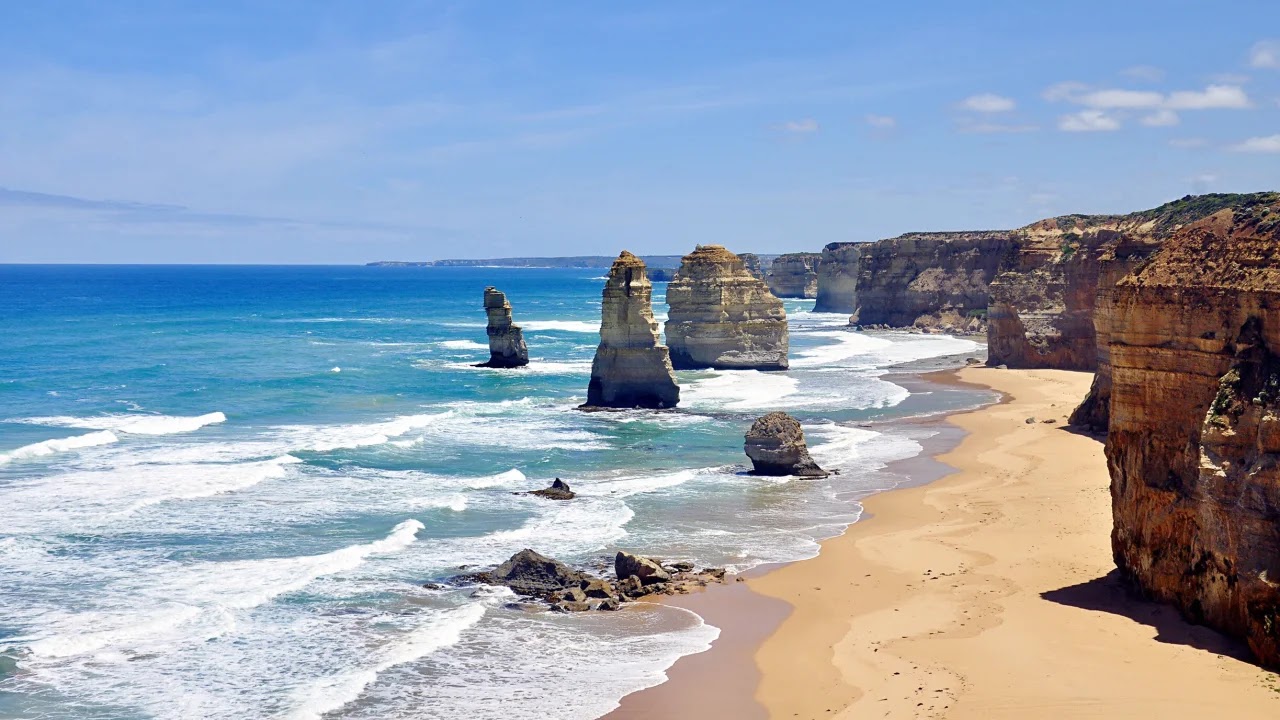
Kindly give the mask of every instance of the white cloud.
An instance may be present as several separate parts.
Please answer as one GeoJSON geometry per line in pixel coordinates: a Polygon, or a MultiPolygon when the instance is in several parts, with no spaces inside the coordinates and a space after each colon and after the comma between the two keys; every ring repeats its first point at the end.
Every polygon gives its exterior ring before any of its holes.
{"type": "Polygon", "coordinates": [[[1007,112],[1015,109],[1016,104],[1013,99],[991,93],[983,93],[971,96],[961,101],[960,106],[966,110],[983,113],[996,113],[1007,112]]]}
{"type": "Polygon", "coordinates": [[[1101,110],[1091,109],[1059,117],[1058,129],[1068,132],[1101,132],[1118,130],[1121,126],[1120,121],[1101,110]]]}
{"type": "Polygon", "coordinates": [[[1171,93],[1165,105],[1171,109],[1191,110],[1208,109],[1245,109],[1253,106],[1244,90],[1238,86],[1222,85],[1210,85],[1203,91],[1180,91],[1171,93]]]}
{"type": "Polygon", "coordinates": [[[1176,148],[1187,149],[1203,147],[1209,143],[1204,138],[1190,137],[1186,138],[1176,138],[1169,140],[1169,145],[1176,148]]]}
{"type": "Polygon", "coordinates": [[[1280,69],[1280,40],[1265,40],[1257,43],[1251,48],[1249,61],[1250,67],[1269,69],[1280,69]]]}
{"type": "Polygon", "coordinates": [[[1159,109],[1152,113],[1141,118],[1140,121],[1144,126],[1155,127],[1162,127],[1175,126],[1180,123],[1180,119],[1177,113],[1172,110],[1166,109],[1159,109]]]}
{"type": "Polygon", "coordinates": [[[816,133],[820,128],[819,122],[811,118],[804,119],[786,121],[779,126],[780,129],[788,133],[801,134],[816,133]]]}
{"type": "Polygon", "coordinates": [[[1229,149],[1236,152],[1251,153],[1280,153],[1280,134],[1275,135],[1250,138],[1242,142],[1232,146],[1229,149]]]}
{"type": "Polygon", "coordinates": [[[977,123],[962,123],[959,128],[959,132],[977,134],[1014,134],[1034,132],[1040,128],[1033,124],[1023,124],[979,122],[977,123]]]}
{"type": "Polygon", "coordinates": [[[1107,89],[1090,92],[1071,98],[1071,102],[1093,108],[1102,109],[1116,109],[1153,108],[1161,106],[1166,100],[1161,93],[1149,91],[1139,91],[1119,89],[1107,89]]]}
{"type": "Polygon", "coordinates": [[[873,114],[867,114],[864,119],[866,124],[874,128],[883,129],[892,129],[896,127],[897,123],[896,119],[892,116],[873,114]]]}
{"type": "Polygon", "coordinates": [[[1150,82],[1158,82],[1164,79],[1165,73],[1161,68],[1149,65],[1137,65],[1122,70],[1121,74],[1132,79],[1150,82]]]}

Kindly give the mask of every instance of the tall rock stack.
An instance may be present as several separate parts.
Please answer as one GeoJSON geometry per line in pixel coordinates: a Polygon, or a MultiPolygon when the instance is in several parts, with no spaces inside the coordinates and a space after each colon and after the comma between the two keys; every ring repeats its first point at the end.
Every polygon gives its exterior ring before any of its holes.
{"type": "Polygon", "coordinates": [[[857,307],[856,293],[861,249],[866,244],[850,242],[829,243],[822,251],[817,272],[816,302],[813,312],[853,313],[857,307]]]}
{"type": "Polygon", "coordinates": [[[694,369],[703,368],[780,370],[788,368],[788,326],[782,302],[772,295],[766,284],[748,270],[739,256],[718,245],[706,245],[685,256],[675,278],[667,287],[667,301],[670,309],[666,330],[672,365],[677,369],[694,369]]]}
{"type": "Polygon", "coordinates": [[[1280,668],[1280,239],[1280,197],[1254,198],[1178,230],[1151,259],[1115,284],[1107,309],[1112,383],[1106,453],[1111,476],[1113,516],[1112,548],[1119,571],[1150,597],[1176,605],[1189,619],[1244,638],[1262,663],[1280,668]]]}
{"type": "Polygon", "coordinates": [[[490,352],[489,362],[481,363],[478,367],[505,368],[521,367],[528,364],[528,351],[520,327],[512,323],[512,309],[504,293],[491,286],[484,289],[484,306],[487,317],[487,334],[490,352]]]}
{"type": "Polygon", "coordinates": [[[678,405],[679,388],[675,380],[668,349],[659,343],[658,325],[654,319],[651,307],[652,284],[648,281],[644,261],[624,250],[611,267],[603,293],[601,339],[594,360],[585,408],[670,408],[678,405]]]}

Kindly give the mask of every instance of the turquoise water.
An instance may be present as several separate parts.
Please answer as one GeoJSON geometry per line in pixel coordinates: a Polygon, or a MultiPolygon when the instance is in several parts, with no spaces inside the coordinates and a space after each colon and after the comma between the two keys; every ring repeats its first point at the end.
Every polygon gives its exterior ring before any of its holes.
{"type": "MultiPolygon", "coordinates": [[[[923,430],[886,421],[911,412],[974,404],[976,395],[957,390],[919,398],[881,377],[892,364],[975,351],[975,342],[941,336],[849,333],[845,316],[809,313],[813,301],[788,301],[793,369],[787,373],[681,372],[682,404],[678,412],[580,413],[598,332],[602,271],[469,268],[0,266],[0,677],[0,717],[89,718],[548,718],[602,715],[624,694],[655,683],[678,656],[706,648],[719,632],[681,609],[635,605],[620,612],[565,616],[508,609],[509,592],[490,588],[425,589],[422,583],[450,578],[463,566],[496,564],[524,546],[584,566],[596,565],[620,548],[736,569],[814,555],[817,541],[855,520],[861,508],[850,499],[896,482],[883,465],[919,452],[923,430]],[[820,482],[744,476],[742,435],[755,416],[779,408],[801,418],[818,461],[842,473],[820,482]],[[492,283],[507,293],[530,348],[531,365],[516,372],[474,368],[486,355],[481,292],[492,283]],[[581,497],[563,504],[512,493],[546,486],[554,476],[568,480],[581,497]]],[[[664,285],[655,285],[655,314],[665,317],[664,285]]]]}

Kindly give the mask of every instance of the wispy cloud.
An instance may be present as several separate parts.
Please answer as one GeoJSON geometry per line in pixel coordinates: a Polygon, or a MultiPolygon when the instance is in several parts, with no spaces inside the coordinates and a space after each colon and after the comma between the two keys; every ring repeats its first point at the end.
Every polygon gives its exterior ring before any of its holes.
{"type": "Polygon", "coordinates": [[[1150,65],[1137,65],[1123,69],[1120,74],[1131,79],[1148,82],[1158,82],[1164,79],[1165,73],[1163,69],[1150,65]]]}
{"type": "Polygon", "coordinates": [[[1059,129],[1066,132],[1102,132],[1120,130],[1121,124],[1119,120],[1101,110],[1089,109],[1072,114],[1061,116],[1058,123],[1059,129]]]}
{"type": "Polygon", "coordinates": [[[897,127],[897,120],[893,116],[874,114],[867,114],[864,118],[864,122],[870,127],[883,130],[891,130],[897,127]]]}
{"type": "Polygon", "coordinates": [[[1010,98],[991,93],[981,93],[966,98],[960,102],[959,107],[965,110],[981,113],[999,113],[1013,111],[1016,107],[1016,102],[1010,98]]]}
{"type": "Polygon", "coordinates": [[[1270,136],[1254,137],[1229,147],[1230,151],[1244,153],[1280,153],[1280,134],[1275,134],[1270,136]]]}
{"type": "Polygon", "coordinates": [[[811,134],[820,131],[820,125],[815,119],[809,118],[790,120],[779,124],[775,127],[784,132],[792,134],[811,134]]]}
{"type": "Polygon", "coordinates": [[[1255,44],[1251,49],[1249,55],[1249,63],[1251,67],[1265,69],[1280,69],[1280,40],[1264,40],[1255,44]]]}
{"type": "Polygon", "coordinates": [[[1169,109],[1180,110],[1234,109],[1247,109],[1252,107],[1252,102],[1242,88],[1237,86],[1221,85],[1211,85],[1202,91],[1180,91],[1171,93],[1168,97],[1166,105],[1169,109]]]}
{"type": "Polygon", "coordinates": [[[1164,127],[1175,126],[1180,123],[1180,118],[1177,113],[1172,110],[1163,108],[1140,118],[1140,124],[1150,127],[1164,127]]]}

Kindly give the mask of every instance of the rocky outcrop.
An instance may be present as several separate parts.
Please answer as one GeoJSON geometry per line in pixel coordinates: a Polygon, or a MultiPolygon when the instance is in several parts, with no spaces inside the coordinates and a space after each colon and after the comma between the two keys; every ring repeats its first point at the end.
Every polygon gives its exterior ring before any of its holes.
{"type": "Polygon", "coordinates": [[[594,358],[585,408],[674,408],[679,401],[679,388],[675,380],[668,349],[659,343],[658,327],[651,309],[652,285],[646,275],[644,261],[624,250],[612,265],[603,291],[601,339],[594,358]]]}
{"type": "Polygon", "coordinates": [[[718,245],[706,245],[685,256],[674,280],[668,285],[666,297],[669,307],[669,317],[665,327],[672,365],[675,369],[693,369],[702,368],[779,370],[788,368],[788,327],[783,303],[771,294],[764,282],[748,272],[739,256],[718,245]]]}
{"type": "Polygon", "coordinates": [[[745,435],[744,449],[753,464],[753,474],[771,476],[825,477],[829,474],[818,466],[809,454],[800,423],[785,412],[773,412],[757,419],[745,435]]]}
{"type": "Polygon", "coordinates": [[[772,263],[767,278],[769,289],[776,297],[801,298],[816,298],[818,287],[818,267],[821,257],[821,253],[792,253],[778,256],[772,263]]]}
{"type": "Polygon", "coordinates": [[[1150,259],[1116,284],[1109,298],[1110,424],[1106,453],[1112,478],[1113,550],[1119,570],[1149,597],[1174,604],[1189,618],[1244,638],[1262,663],[1280,666],[1280,194],[1268,199],[1254,198],[1176,231],[1150,259]]]}
{"type": "Polygon", "coordinates": [[[485,287],[484,292],[484,306],[487,317],[487,334],[490,353],[490,360],[477,366],[479,367],[506,368],[522,367],[528,364],[528,353],[521,328],[512,322],[512,309],[504,293],[493,287],[485,287]]]}
{"type": "Polygon", "coordinates": [[[568,484],[559,478],[555,478],[551,485],[544,489],[534,490],[527,493],[529,495],[555,500],[573,500],[577,494],[573,492],[568,484]]]}
{"type": "MultiPolygon", "coordinates": [[[[726,574],[723,568],[696,569],[692,563],[680,562],[664,565],[656,560],[620,551],[615,558],[616,583],[572,568],[563,563],[525,548],[493,570],[462,575],[452,579],[455,584],[474,584],[501,585],[509,588],[518,595],[540,601],[545,604],[511,603],[511,607],[527,610],[548,609],[561,612],[576,612],[592,610],[619,610],[622,604],[653,595],[685,594],[709,584],[723,582],[726,574]]],[[[424,587],[438,590],[447,587],[428,582],[424,587]]]]}
{"type": "Polygon", "coordinates": [[[868,243],[829,243],[822,251],[817,269],[817,285],[814,312],[852,313],[857,308],[856,291],[861,251],[868,243]]]}

